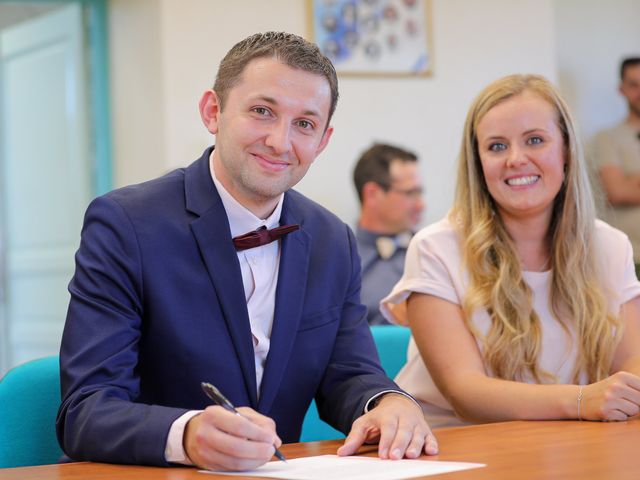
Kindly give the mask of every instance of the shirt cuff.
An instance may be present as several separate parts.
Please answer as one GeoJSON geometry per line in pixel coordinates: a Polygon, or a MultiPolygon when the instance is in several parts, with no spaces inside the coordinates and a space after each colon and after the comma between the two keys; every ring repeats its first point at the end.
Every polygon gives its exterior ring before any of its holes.
{"type": "Polygon", "coordinates": [[[418,408],[421,408],[420,405],[413,397],[402,391],[394,390],[386,390],[381,392],[380,392],[375,395],[369,399],[365,405],[364,413],[367,413],[377,405],[377,400],[380,400],[382,396],[389,393],[393,393],[398,394],[404,396],[408,398],[414,402],[418,408]]]}
{"type": "Polygon", "coordinates": [[[188,411],[174,421],[170,428],[164,453],[165,460],[170,463],[175,463],[192,466],[193,464],[184,451],[183,442],[184,429],[189,420],[201,412],[200,410],[196,410],[192,411],[188,411]]]}

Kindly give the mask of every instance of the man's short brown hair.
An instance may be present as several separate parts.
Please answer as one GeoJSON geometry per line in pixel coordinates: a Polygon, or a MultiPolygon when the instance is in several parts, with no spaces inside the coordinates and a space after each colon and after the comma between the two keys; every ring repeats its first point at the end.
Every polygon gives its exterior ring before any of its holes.
{"type": "Polygon", "coordinates": [[[398,160],[404,162],[417,162],[418,157],[414,153],[392,145],[376,143],[368,149],[362,154],[355,167],[353,173],[354,184],[358,194],[361,204],[363,199],[363,193],[364,185],[368,182],[374,182],[381,186],[385,191],[391,187],[390,166],[392,162],[398,160]]]}
{"type": "Polygon", "coordinates": [[[320,50],[318,46],[297,35],[284,32],[266,32],[252,35],[233,46],[221,61],[213,88],[219,98],[221,111],[229,92],[241,79],[242,74],[247,64],[254,59],[264,57],[273,58],[291,67],[322,76],[328,81],[331,93],[331,102],[327,122],[327,126],[335,110],[338,98],[338,83],[335,69],[331,62],[320,50]]]}
{"type": "Polygon", "coordinates": [[[625,59],[621,62],[620,71],[620,79],[624,81],[624,75],[627,68],[635,66],[640,65],[640,57],[630,57],[625,59]]]}

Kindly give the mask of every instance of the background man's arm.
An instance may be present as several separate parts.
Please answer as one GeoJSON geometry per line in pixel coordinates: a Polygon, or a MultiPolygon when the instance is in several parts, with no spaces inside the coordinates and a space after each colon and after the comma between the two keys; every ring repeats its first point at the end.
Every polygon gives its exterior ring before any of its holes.
{"type": "Polygon", "coordinates": [[[640,205],[640,173],[632,174],[625,173],[618,165],[612,164],[604,164],[599,169],[599,174],[602,186],[609,203],[614,206],[640,205]]]}

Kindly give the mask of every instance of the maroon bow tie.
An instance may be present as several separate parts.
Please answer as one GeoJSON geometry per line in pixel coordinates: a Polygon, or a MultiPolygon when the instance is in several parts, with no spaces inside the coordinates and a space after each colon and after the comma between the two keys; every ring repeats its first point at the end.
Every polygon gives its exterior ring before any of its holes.
{"type": "Polygon", "coordinates": [[[293,231],[299,229],[299,224],[293,224],[291,225],[286,225],[274,228],[270,230],[263,226],[255,230],[233,238],[233,242],[237,251],[240,251],[257,247],[270,243],[293,231]]]}

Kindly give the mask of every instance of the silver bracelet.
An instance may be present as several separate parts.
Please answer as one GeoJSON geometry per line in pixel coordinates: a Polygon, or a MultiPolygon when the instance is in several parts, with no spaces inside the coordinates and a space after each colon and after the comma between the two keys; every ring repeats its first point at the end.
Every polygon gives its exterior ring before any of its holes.
{"type": "Polygon", "coordinates": [[[577,416],[578,420],[582,421],[581,412],[581,403],[583,396],[583,386],[581,385],[580,384],[577,399],[577,416]]]}

